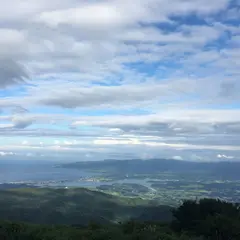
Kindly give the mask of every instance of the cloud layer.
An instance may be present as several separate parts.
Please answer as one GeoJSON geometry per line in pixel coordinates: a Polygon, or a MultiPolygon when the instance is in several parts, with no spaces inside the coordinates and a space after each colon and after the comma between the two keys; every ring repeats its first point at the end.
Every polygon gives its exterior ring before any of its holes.
{"type": "Polygon", "coordinates": [[[30,158],[85,159],[105,158],[162,157],[207,161],[216,160],[240,160],[239,144],[240,140],[240,23],[239,0],[174,0],[170,3],[166,0],[148,0],[128,1],[124,0],[78,1],[74,0],[64,1],[10,0],[0,8],[0,111],[0,157],[14,158],[20,155],[30,158]]]}

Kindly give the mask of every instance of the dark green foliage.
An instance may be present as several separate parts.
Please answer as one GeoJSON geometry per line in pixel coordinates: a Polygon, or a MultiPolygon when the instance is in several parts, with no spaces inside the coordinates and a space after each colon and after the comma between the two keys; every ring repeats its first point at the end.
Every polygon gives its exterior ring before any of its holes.
{"type": "Polygon", "coordinates": [[[86,224],[90,221],[107,224],[119,221],[125,221],[131,218],[145,220],[149,220],[157,217],[158,220],[167,221],[171,221],[171,208],[167,206],[151,206],[151,201],[136,198],[132,199],[119,197],[103,193],[82,188],[74,189],[32,189],[15,189],[0,191],[0,216],[2,219],[14,221],[21,221],[39,224],[86,224]]]}
{"type": "Polygon", "coordinates": [[[9,221],[0,222],[0,240],[240,240],[240,205],[213,199],[204,199],[197,201],[187,200],[179,207],[173,210],[174,221],[170,222],[162,222],[168,210],[162,206],[138,205],[132,200],[116,198],[112,196],[87,190],[73,190],[69,191],[61,190],[51,190],[52,195],[48,195],[49,191],[45,189],[34,192],[15,192],[10,191],[5,193],[5,200],[0,198],[0,209],[5,215],[0,215],[4,220],[6,215],[9,221]],[[43,200],[47,195],[46,204],[39,208],[34,208],[35,201],[40,198],[43,200]],[[24,207],[21,212],[19,205],[10,205],[24,199],[28,199],[29,210],[22,200],[22,203],[24,207]],[[33,224],[17,222],[15,218],[34,223],[38,222],[46,225],[33,224]],[[122,214],[122,219],[115,219],[116,209],[122,214]],[[131,220],[126,221],[130,214],[135,212],[139,214],[131,216],[131,220]],[[12,199],[15,193],[18,197],[18,201],[12,199]],[[70,207],[75,203],[74,210],[70,207]],[[31,195],[33,203],[29,200],[31,195]],[[8,209],[12,210],[8,213],[8,209]],[[6,199],[8,199],[8,205],[6,199]]]}
{"type": "Polygon", "coordinates": [[[177,231],[187,231],[192,234],[203,236],[216,240],[240,240],[240,209],[237,204],[229,203],[224,201],[212,199],[203,199],[199,201],[195,201],[189,200],[184,202],[179,208],[174,210],[173,213],[175,219],[172,223],[173,229],[177,231]]]}
{"type": "MultiPolygon", "coordinates": [[[[149,222],[138,222],[130,221],[124,224],[116,225],[110,225],[106,226],[102,225],[97,225],[92,223],[88,226],[84,227],[56,226],[47,226],[24,224],[17,224],[9,222],[4,222],[0,223],[0,232],[1,240],[68,240],[109,240],[172,240],[176,240],[180,237],[174,233],[168,226],[157,222],[153,223],[149,222]]],[[[190,240],[188,237],[186,240],[190,240]]]]}

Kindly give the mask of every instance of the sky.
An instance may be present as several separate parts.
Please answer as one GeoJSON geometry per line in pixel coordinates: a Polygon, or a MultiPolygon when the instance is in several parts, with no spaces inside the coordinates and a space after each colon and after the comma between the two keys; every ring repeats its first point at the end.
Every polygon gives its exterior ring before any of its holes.
{"type": "Polygon", "coordinates": [[[108,159],[127,159],[172,158],[178,160],[203,161],[240,161],[240,0],[111,0],[8,0],[0,9],[0,161],[8,159],[30,160],[85,161],[108,159]]]}

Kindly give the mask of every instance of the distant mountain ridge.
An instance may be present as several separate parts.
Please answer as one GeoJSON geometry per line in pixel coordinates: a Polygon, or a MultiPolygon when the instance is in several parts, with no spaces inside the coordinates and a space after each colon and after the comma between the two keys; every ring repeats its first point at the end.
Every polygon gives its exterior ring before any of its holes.
{"type": "Polygon", "coordinates": [[[151,174],[161,172],[166,172],[168,171],[176,173],[191,173],[204,172],[209,175],[215,176],[219,178],[236,179],[240,179],[240,162],[233,162],[229,161],[221,162],[196,162],[184,161],[168,159],[153,159],[145,160],[133,159],[131,160],[109,160],[99,161],[79,162],[64,164],[61,165],[61,167],[72,168],[79,168],[83,170],[93,170],[102,169],[113,172],[125,174],[151,174]]]}

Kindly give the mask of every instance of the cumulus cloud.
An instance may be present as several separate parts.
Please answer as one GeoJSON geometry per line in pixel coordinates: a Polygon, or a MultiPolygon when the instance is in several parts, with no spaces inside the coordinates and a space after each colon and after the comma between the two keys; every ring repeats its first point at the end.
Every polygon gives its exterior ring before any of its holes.
{"type": "Polygon", "coordinates": [[[4,157],[5,156],[12,156],[16,154],[12,152],[4,152],[0,151],[0,156],[4,157]]]}
{"type": "Polygon", "coordinates": [[[13,124],[15,128],[25,128],[32,124],[33,121],[26,116],[22,115],[24,116],[14,116],[12,119],[13,124]]]}
{"type": "Polygon", "coordinates": [[[21,106],[17,106],[12,109],[12,114],[21,114],[28,113],[28,110],[25,108],[21,106]]]}
{"type": "MultiPolygon", "coordinates": [[[[68,89],[45,89],[44,94],[37,92],[35,97],[32,97],[32,101],[36,101],[38,104],[68,108],[84,108],[88,107],[101,108],[111,107],[115,108],[117,103],[119,107],[128,108],[135,105],[139,106],[139,104],[143,107],[148,108],[149,104],[149,101],[153,101],[150,104],[161,101],[173,101],[177,99],[183,99],[187,95],[197,94],[203,99],[212,103],[223,102],[235,102],[238,98],[237,92],[240,86],[236,81],[225,81],[220,84],[217,82],[212,82],[207,91],[202,83],[208,84],[209,79],[205,79],[197,78],[189,79],[180,79],[174,80],[170,79],[166,80],[133,84],[127,84],[115,86],[90,86],[74,88],[69,84],[68,89]]],[[[192,104],[187,102],[186,104],[191,105],[192,104]]]]}
{"type": "Polygon", "coordinates": [[[172,159],[177,160],[182,160],[184,159],[180,156],[173,156],[172,159]]]}
{"type": "MultiPolygon", "coordinates": [[[[4,58],[0,57],[0,88],[4,88],[15,84],[24,83],[25,80],[29,78],[28,74],[24,66],[13,59],[8,58],[4,58]]],[[[1,31],[0,33],[1,35],[1,31]]]]}
{"type": "Polygon", "coordinates": [[[98,86],[90,88],[83,88],[63,90],[56,91],[51,93],[47,96],[40,99],[40,103],[47,105],[66,107],[66,108],[99,106],[103,105],[107,107],[112,106],[116,104],[129,104],[138,102],[142,102],[153,99],[158,97],[158,94],[163,94],[168,91],[168,86],[163,85],[155,86],[144,85],[142,86],[136,85],[134,86],[126,86],[106,87],[98,86]]]}
{"type": "Polygon", "coordinates": [[[219,154],[218,153],[217,158],[224,159],[233,159],[236,157],[232,156],[228,156],[223,154],[224,155],[219,154]]]}
{"type": "MultiPolygon", "coordinates": [[[[140,140],[136,138],[135,139],[121,140],[112,138],[110,139],[94,140],[93,144],[100,145],[144,145],[149,147],[168,148],[181,149],[179,150],[186,149],[190,149],[195,150],[193,149],[204,150],[216,150],[220,149],[228,151],[239,151],[240,147],[238,146],[230,146],[232,145],[224,146],[204,145],[183,144],[181,143],[167,143],[159,141],[158,142],[154,141],[149,141],[151,142],[145,141],[140,141],[140,140]]],[[[218,157],[228,158],[227,156],[223,155],[218,155],[218,157]]]]}
{"type": "Polygon", "coordinates": [[[28,116],[28,115],[23,114],[19,115],[19,114],[17,115],[9,116],[6,118],[4,119],[11,121],[11,123],[6,123],[0,124],[0,129],[23,129],[29,126],[33,123],[34,119],[28,116]]]}
{"type": "Polygon", "coordinates": [[[110,116],[88,117],[81,117],[80,120],[71,123],[75,126],[85,126],[89,125],[110,128],[115,128],[127,131],[134,130],[139,130],[143,129],[147,130],[157,130],[159,131],[168,129],[169,131],[177,133],[210,133],[208,134],[217,133],[223,133],[229,131],[232,129],[237,130],[240,120],[240,114],[239,110],[192,110],[185,109],[181,110],[164,110],[155,114],[135,115],[130,115],[122,117],[120,116],[110,116]]]}
{"type": "Polygon", "coordinates": [[[165,22],[174,23],[171,19],[172,16],[186,16],[189,14],[197,14],[205,16],[216,13],[226,8],[229,2],[228,0],[205,2],[197,0],[191,1],[174,0],[170,6],[168,1],[153,0],[132,2],[115,0],[110,1],[92,2],[69,0],[71,1],[61,3],[54,1],[49,2],[44,0],[40,3],[36,1],[26,2],[15,1],[11,0],[1,10],[1,21],[5,37],[1,39],[6,45],[2,45],[5,56],[10,56],[15,55],[22,61],[26,63],[33,72],[53,72],[58,73],[62,68],[67,72],[80,71],[84,68],[96,70],[96,62],[104,63],[107,59],[111,61],[124,49],[121,47],[126,45],[124,41],[150,41],[170,43],[185,43],[188,45],[198,43],[202,44],[217,38],[221,32],[210,26],[182,26],[175,32],[169,32],[167,33],[159,28],[149,26],[149,24],[159,22],[165,22]],[[14,4],[17,10],[13,13],[11,7],[14,4]]]}
{"type": "Polygon", "coordinates": [[[169,158],[200,160],[208,159],[227,160],[232,156],[239,156],[237,144],[240,140],[239,80],[240,74],[240,50],[238,42],[240,35],[237,19],[237,1],[223,0],[172,0],[171,4],[166,0],[109,0],[97,1],[73,0],[65,1],[9,0],[0,8],[0,109],[0,135],[4,138],[10,139],[8,143],[0,138],[2,151],[15,152],[15,148],[28,154],[29,158],[42,155],[37,151],[69,153],[83,152],[92,145],[91,153],[82,153],[95,158],[94,151],[108,153],[112,156],[116,156],[120,153],[125,156],[133,156],[138,152],[140,157],[164,155],[169,158]],[[232,153],[220,154],[221,149],[232,153]]]}

